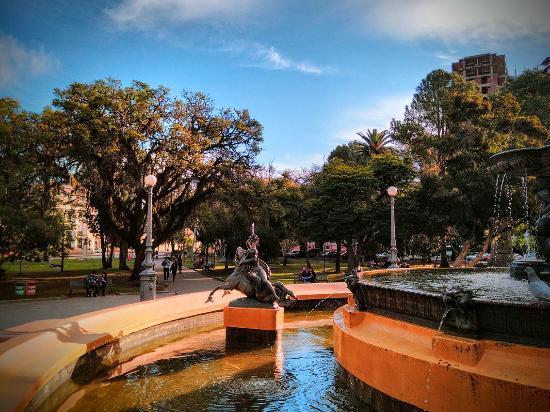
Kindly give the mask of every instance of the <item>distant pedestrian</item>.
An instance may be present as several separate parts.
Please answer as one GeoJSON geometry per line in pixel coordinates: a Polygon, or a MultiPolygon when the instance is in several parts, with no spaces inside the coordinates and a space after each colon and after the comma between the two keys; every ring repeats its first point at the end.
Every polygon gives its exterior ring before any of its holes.
{"type": "Polygon", "coordinates": [[[99,282],[99,287],[102,293],[102,296],[105,296],[105,292],[108,282],[108,276],[106,272],[104,271],[101,276],[99,282]]]}
{"type": "Polygon", "coordinates": [[[177,259],[177,264],[179,273],[181,274],[183,269],[183,260],[181,255],[179,255],[177,259]]]}
{"type": "Polygon", "coordinates": [[[175,280],[178,268],[178,263],[176,258],[174,258],[172,263],[171,270],[172,272],[173,282],[175,282],[175,280]]]}
{"type": "Polygon", "coordinates": [[[169,259],[165,257],[162,262],[163,272],[163,277],[164,281],[169,281],[171,263],[170,259],[169,259]]]}

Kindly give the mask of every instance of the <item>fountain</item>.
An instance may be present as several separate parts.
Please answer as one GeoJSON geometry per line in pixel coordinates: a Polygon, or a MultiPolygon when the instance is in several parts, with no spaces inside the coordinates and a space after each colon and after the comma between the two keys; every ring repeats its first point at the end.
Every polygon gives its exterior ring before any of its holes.
{"type": "Polygon", "coordinates": [[[535,176],[538,189],[537,194],[542,203],[542,210],[540,218],[536,221],[536,230],[537,256],[528,256],[523,259],[513,261],[510,266],[510,272],[512,276],[526,278],[525,269],[529,267],[533,268],[538,275],[544,277],[550,276],[550,146],[545,146],[541,148],[535,148],[515,149],[499,153],[495,155],[490,159],[493,164],[493,170],[498,173],[508,173],[521,176],[525,179],[528,176],[535,176]]]}
{"type": "MultiPolygon", "coordinates": [[[[537,258],[512,262],[510,270],[513,276],[499,269],[471,270],[401,271],[360,278],[353,271],[345,280],[353,295],[348,304],[336,311],[334,317],[334,341],[336,358],[347,373],[349,384],[360,397],[376,409],[409,410],[535,410],[550,399],[550,304],[529,292],[525,270],[530,267],[543,276],[549,272],[550,254],[550,146],[502,152],[490,158],[494,169],[499,174],[536,176],[537,194],[543,203],[541,216],[536,223],[537,258]]],[[[503,187],[504,175],[500,181],[503,187]]]]}

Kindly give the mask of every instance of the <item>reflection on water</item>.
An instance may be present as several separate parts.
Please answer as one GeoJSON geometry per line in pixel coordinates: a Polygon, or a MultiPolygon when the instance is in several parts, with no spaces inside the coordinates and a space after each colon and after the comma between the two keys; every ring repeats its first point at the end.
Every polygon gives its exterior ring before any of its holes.
{"type": "Polygon", "coordinates": [[[310,315],[285,313],[285,328],[281,340],[271,347],[259,350],[240,352],[226,352],[224,348],[225,330],[221,329],[192,336],[156,349],[114,369],[108,377],[86,386],[69,398],[59,410],[86,411],[170,411],[189,410],[232,411],[236,410],[267,411],[306,411],[367,410],[366,406],[356,399],[339,376],[339,368],[332,353],[332,339],[331,312],[317,313],[310,315]]]}
{"type": "Polygon", "coordinates": [[[534,302],[538,300],[528,291],[528,284],[526,280],[512,278],[507,270],[500,269],[466,270],[455,269],[451,270],[422,270],[401,272],[390,274],[374,276],[366,281],[379,284],[397,286],[403,289],[441,293],[451,286],[456,286],[473,291],[474,298],[522,302],[534,302]]]}

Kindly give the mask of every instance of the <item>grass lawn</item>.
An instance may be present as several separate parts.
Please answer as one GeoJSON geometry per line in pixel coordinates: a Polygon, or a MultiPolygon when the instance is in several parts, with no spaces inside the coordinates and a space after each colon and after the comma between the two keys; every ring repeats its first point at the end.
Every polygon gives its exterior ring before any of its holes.
{"type": "MultiPolygon", "coordinates": [[[[306,265],[306,258],[289,258],[286,265],[282,264],[282,258],[274,262],[268,263],[272,272],[271,281],[280,281],[284,283],[293,283],[294,275],[295,274],[301,271],[302,267],[306,265]]],[[[341,262],[341,273],[336,273],[334,259],[326,259],[324,266],[323,259],[310,259],[310,262],[315,272],[318,273],[322,272],[324,267],[326,272],[330,275],[328,280],[343,280],[343,274],[347,267],[347,262],[341,262]]],[[[233,269],[234,265],[230,264],[229,269],[229,273],[226,273],[224,263],[220,263],[216,262],[216,266],[214,271],[209,272],[209,275],[218,278],[223,279],[227,278],[233,269]]]]}
{"type": "MultiPolygon", "coordinates": [[[[6,270],[5,279],[32,278],[67,277],[76,277],[86,275],[92,270],[102,270],[102,263],[101,258],[93,257],[86,260],[82,258],[65,258],[64,269],[63,273],[59,267],[50,267],[49,262],[30,262],[25,260],[21,262],[21,274],[19,274],[20,268],[20,261],[11,262],[6,262],[0,266],[6,270]]],[[[119,273],[118,266],[119,262],[117,258],[113,258],[113,269],[107,269],[107,273],[119,273]]],[[[60,264],[61,260],[59,258],[51,260],[56,264],[60,264]]],[[[127,262],[131,269],[133,266],[133,259],[127,262]]]]}
{"type": "MultiPolygon", "coordinates": [[[[64,272],[61,272],[60,268],[53,268],[49,266],[49,262],[33,262],[23,261],[21,267],[21,276],[19,273],[19,261],[11,263],[6,261],[2,266],[6,271],[4,277],[0,282],[0,300],[31,298],[56,297],[68,296],[69,292],[69,279],[74,278],[83,277],[90,273],[94,269],[100,273],[102,264],[100,258],[93,257],[86,260],[78,258],[66,258],[64,272]],[[24,279],[38,279],[36,296],[15,297],[15,285],[24,279]]],[[[119,264],[118,259],[113,259],[113,269],[106,270],[113,281],[113,289],[115,293],[134,293],[139,292],[139,281],[128,281],[130,271],[120,271],[117,269],[119,264]]],[[[77,295],[84,295],[86,292],[79,289],[77,295]]],[[[53,263],[60,264],[60,259],[53,259],[53,263]]],[[[128,261],[128,266],[133,267],[133,261],[128,261]]]]}

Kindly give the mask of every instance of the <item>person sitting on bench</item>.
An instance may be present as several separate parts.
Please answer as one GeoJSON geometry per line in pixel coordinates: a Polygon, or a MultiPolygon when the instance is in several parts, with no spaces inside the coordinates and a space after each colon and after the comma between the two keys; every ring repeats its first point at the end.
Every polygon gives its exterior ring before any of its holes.
{"type": "Polygon", "coordinates": [[[86,278],[86,286],[87,296],[90,297],[96,297],[98,292],[98,282],[97,275],[96,271],[92,271],[92,273],[88,274],[86,278]]]}
{"type": "Polygon", "coordinates": [[[315,282],[315,274],[311,267],[307,267],[303,266],[302,271],[300,277],[303,282],[311,282],[311,283],[315,282]]]}

